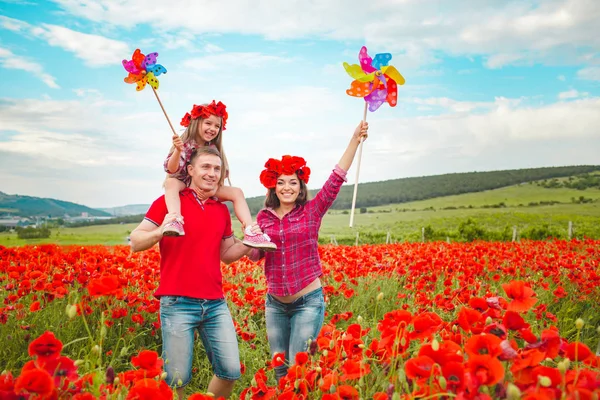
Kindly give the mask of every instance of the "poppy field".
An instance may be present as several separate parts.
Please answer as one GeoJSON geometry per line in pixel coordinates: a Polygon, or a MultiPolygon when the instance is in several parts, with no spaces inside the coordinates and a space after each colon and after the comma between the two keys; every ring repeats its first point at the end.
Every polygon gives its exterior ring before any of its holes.
{"type": "MultiPolygon", "coordinates": [[[[280,354],[270,357],[264,322],[265,281],[261,265],[245,259],[222,267],[225,293],[237,329],[243,377],[236,383],[232,399],[372,399],[376,400],[423,399],[598,399],[600,394],[600,357],[597,353],[600,332],[600,240],[556,241],[447,243],[443,242],[353,246],[320,246],[327,311],[321,335],[291,362],[288,375],[276,385],[273,367],[284,360],[280,354]]],[[[66,246],[46,245],[0,248],[0,399],[172,399],[176,397],[165,383],[160,352],[159,301],[152,296],[159,276],[159,252],[155,249],[133,255],[127,246],[66,246]]],[[[193,378],[185,392],[191,400],[210,398],[205,389],[213,373],[199,340],[195,348],[193,378]]]]}

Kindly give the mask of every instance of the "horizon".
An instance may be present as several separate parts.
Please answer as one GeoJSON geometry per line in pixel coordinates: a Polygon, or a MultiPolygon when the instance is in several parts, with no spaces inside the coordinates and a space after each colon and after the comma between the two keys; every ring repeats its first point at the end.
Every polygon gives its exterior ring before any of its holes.
{"type": "MultiPolygon", "coordinates": [[[[273,0],[252,4],[234,0],[225,5],[174,0],[168,3],[133,0],[124,3],[119,0],[0,0],[0,178],[3,192],[68,201],[94,208],[110,208],[106,204],[149,204],[163,193],[163,161],[171,145],[171,130],[149,87],[137,93],[134,86],[123,82],[126,72],[121,63],[139,47],[143,53],[159,52],[158,60],[169,72],[160,76],[158,93],[176,131],[181,134],[180,119],[193,105],[220,99],[228,106],[229,118],[223,137],[233,185],[241,188],[249,199],[265,192],[258,178],[267,158],[290,154],[304,157],[312,171],[310,188],[319,189],[337,162],[362,114],[364,100],[346,95],[351,82],[341,63],[357,64],[360,47],[366,45],[370,54],[390,52],[392,64],[407,80],[398,90],[398,105],[368,113],[369,137],[363,147],[359,183],[467,172],[535,168],[540,166],[597,164],[600,135],[600,2],[589,0],[474,1],[412,0],[377,0],[370,3],[330,0],[301,7],[273,0]]],[[[354,184],[357,159],[348,173],[348,184],[354,184]]]]}
{"type": "MultiPolygon", "coordinates": [[[[528,169],[556,168],[571,167],[598,167],[600,170],[600,164],[596,165],[581,164],[579,165],[562,165],[526,168],[521,168],[502,170],[475,171],[457,172],[452,172],[441,174],[417,176],[411,177],[393,178],[382,181],[359,182],[359,185],[365,184],[378,183],[389,181],[408,179],[415,179],[449,175],[460,174],[479,173],[500,172],[504,172],[528,169]]],[[[36,197],[44,199],[63,201],[101,211],[107,209],[112,209],[136,206],[149,206],[152,202],[146,203],[126,204],[114,206],[91,207],[85,204],[77,203],[63,199],[43,197],[33,196],[22,194],[13,194],[4,192],[0,190],[0,194],[4,194],[9,196],[13,196],[36,197]]],[[[347,186],[353,186],[354,183],[347,182],[342,185],[342,187],[347,186]]],[[[262,196],[257,196],[245,197],[248,199],[264,197],[262,196]]],[[[315,190],[320,190],[320,188],[309,188],[310,191],[315,190]]]]}

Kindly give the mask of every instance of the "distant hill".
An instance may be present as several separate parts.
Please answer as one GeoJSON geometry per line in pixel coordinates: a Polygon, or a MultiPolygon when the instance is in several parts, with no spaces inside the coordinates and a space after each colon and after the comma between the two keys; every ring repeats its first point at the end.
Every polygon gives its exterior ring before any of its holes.
{"type": "MultiPolygon", "coordinates": [[[[565,167],[551,167],[481,172],[458,173],[430,176],[407,178],[359,184],[356,203],[356,208],[408,202],[465,193],[478,192],[524,183],[548,179],[580,175],[600,170],[600,166],[567,166],[565,167]]],[[[353,192],[353,177],[348,177],[349,183],[343,186],[336,200],[332,205],[332,209],[351,209],[353,192]]],[[[263,206],[264,196],[246,199],[253,215],[257,213],[263,206]]],[[[310,191],[313,198],[319,189],[310,191]]]]}
{"type": "MultiPolygon", "coordinates": [[[[399,179],[359,184],[356,208],[402,203],[460,194],[477,192],[548,179],[577,176],[600,171],[600,166],[579,166],[551,167],[479,172],[459,173],[399,179]]],[[[109,216],[122,217],[145,214],[150,204],[137,204],[111,208],[95,209],[73,203],[53,199],[39,198],[27,196],[9,195],[0,192],[0,214],[7,213],[23,216],[45,216],[49,215],[58,217],[67,214],[74,216],[86,212],[91,216],[109,216]]],[[[331,209],[350,209],[352,201],[353,182],[343,186],[337,198],[331,209]]],[[[253,216],[263,207],[264,197],[260,196],[246,199],[253,216]]],[[[309,191],[313,198],[319,189],[309,191]]],[[[233,210],[230,202],[227,202],[229,209],[233,210]]]]}
{"type": "Polygon", "coordinates": [[[124,216],[145,214],[149,208],[150,204],[135,204],[133,205],[127,205],[118,207],[104,208],[100,208],[99,210],[106,212],[113,216],[118,217],[124,216]]]}
{"type": "Polygon", "coordinates": [[[61,217],[67,214],[71,216],[78,216],[85,212],[90,216],[110,216],[109,213],[82,205],[70,202],[47,198],[42,198],[29,196],[13,195],[9,195],[0,191],[0,214],[9,214],[17,216],[40,216],[61,217]]]}

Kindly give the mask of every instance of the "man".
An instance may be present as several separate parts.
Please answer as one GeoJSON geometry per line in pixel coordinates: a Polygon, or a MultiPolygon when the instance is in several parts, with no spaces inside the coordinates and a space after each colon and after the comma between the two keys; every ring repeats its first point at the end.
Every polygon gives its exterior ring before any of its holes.
{"type": "Polygon", "coordinates": [[[187,169],[191,178],[191,185],[180,193],[182,214],[186,222],[186,235],[179,237],[163,237],[162,227],[175,219],[176,215],[167,212],[164,196],[156,200],[151,206],[142,222],[131,234],[131,247],[134,252],[146,250],[159,242],[161,255],[160,282],[155,294],[160,300],[160,313],[163,347],[162,356],[165,361],[166,382],[177,389],[178,398],[183,400],[184,388],[191,379],[193,352],[194,330],[198,329],[214,373],[207,390],[217,397],[227,397],[231,394],[234,383],[240,376],[240,361],[236,334],[231,316],[223,295],[220,262],[231,263],[252,251],[233,236],[230,216],[226,206],[211,198],[216,193],[222,170],[222,161],[217,149],[202,147],[193,152],[187,169]]]}

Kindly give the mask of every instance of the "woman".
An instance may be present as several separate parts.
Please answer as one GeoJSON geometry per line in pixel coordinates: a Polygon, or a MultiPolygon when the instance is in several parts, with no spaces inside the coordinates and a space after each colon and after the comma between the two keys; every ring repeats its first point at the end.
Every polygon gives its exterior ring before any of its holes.
{"type": "Polygon", "coordinates": [[[320,277],[322,273],[321,264],[318,253],[318,233],[323,217],[336,198],[361,141],[367,138],[368,124],[362,121],[356,129],[343,155],[321,190],[312,200],[308,200],[308,190],[306,186],[310,175],[310,169],[302,157],[284,156],[281,160],[269,159],[260,177],[261,182],[268,190],[265,202],[265,208],[258,213],[257,222],[264,233],[268,235],[277,246],[277,250],[267,254],[257,249],[253,250],[251,258],[256,261],[265,256],[265,271],[268,289],[266,304],[266,325],[271,354],[285,353],[285,364],[275,368],[277,381],[287,374],[287,365],[293,364],[297,353],[307,350],[308,340],[316,338],[323,324],[325,306],[320,277]]]}

